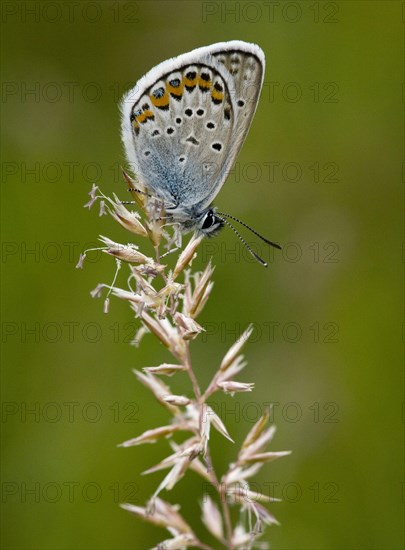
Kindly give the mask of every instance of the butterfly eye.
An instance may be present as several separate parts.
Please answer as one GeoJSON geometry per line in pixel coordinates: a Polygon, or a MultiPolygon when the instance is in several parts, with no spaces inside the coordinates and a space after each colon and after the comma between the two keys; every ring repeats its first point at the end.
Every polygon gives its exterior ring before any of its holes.
{"type": "Polygon", "coordinates": [[[214,217],[211,212],[208,212],[206,216],[202,225],[202,229],[207,229],[211,227],[214,223],[214,217]]]}

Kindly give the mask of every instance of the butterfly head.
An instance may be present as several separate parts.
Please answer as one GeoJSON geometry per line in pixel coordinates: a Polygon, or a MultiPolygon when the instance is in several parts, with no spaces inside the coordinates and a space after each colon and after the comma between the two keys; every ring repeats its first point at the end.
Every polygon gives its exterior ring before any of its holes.
{"type": "Polygon", "coordinates": [[[217,214],[215,207],[209,207],[201,210],[199,207],[193,207],[189,209],[174,207],[175,208],[168,207],[166,210],[166,218],[170,224],[171,223],[178,224],[182,232],[187,233],[191,231],[195,231],[204,236],[212,237],[218,233],[226,223],[225,219],[217,214]]]}

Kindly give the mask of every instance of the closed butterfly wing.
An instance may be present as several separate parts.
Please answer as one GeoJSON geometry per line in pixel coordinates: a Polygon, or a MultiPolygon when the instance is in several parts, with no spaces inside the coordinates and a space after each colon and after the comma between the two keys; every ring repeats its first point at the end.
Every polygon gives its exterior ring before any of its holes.
{"type": "Polygon", "coordinates": [[[146,74],[124,98],[122,104],[122,135],[127,157],[133,170],[145,186],[155,195],[164,199],[168,207],[174,209],[181,218],[193,217],[211,203],[224,182],[242,145],[255,111],[263,78],[264,55],[258,46],[238,41],[234,41],[205,47],[163,62],[146,74]]]}

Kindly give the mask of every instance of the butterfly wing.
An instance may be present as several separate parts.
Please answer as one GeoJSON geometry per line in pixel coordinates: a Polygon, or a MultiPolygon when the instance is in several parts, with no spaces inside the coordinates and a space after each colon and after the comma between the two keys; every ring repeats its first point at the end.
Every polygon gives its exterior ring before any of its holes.
{"type": "Polygon", "coordinates": [[[144,76],[122,100],[122,136],[128,161],[142,183],[155,195],[163,198],[169,205],[185,211],[202,209],[210,204],[222,186],[244,141],[255,111],[263,79],[264,55],[258,46],[238,41],[232,41],[198,49],[161,63],[144,76]]]}
{"type": "Polygon", "coordinates": [[[207,52],[215,58],[221,65],[225,67],[229,75],[228,81],[229,91],[232,102],[233,122],[230,146],[226,153],[224,162],[217,174],[217,178],[201,205],[201,209],[211,204],[223,185],[242,147],[255,114],[263,83],[265,67],[265,56],[260,47],[255,44],[238,41],[231,41],[212,45],[206,48],[207,52]]]}

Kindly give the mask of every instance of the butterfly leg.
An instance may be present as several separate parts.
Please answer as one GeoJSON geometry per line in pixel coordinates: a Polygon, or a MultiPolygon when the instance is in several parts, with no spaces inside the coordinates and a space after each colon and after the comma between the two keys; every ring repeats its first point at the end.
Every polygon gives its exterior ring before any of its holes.
{"type": "Polygon", "coordinates": [[[165,224],[174,227],[173,235],[170,237],[165,231],[167,243],[164,247],[168,249],[161,257],[164,257],[171,253],[181,249],[182,245],[182,234],[180,230],[180,226],[177,224],[165,224]],[[171,247],[174,245],[173,249],[171,247]]]}
{"type": "Polygon", "coordinates": [[[179,247],[174,247],[176,248],[173,248],[169,250],[160,256],[161,259],[178,250],[179,250],[179,247]]]}

